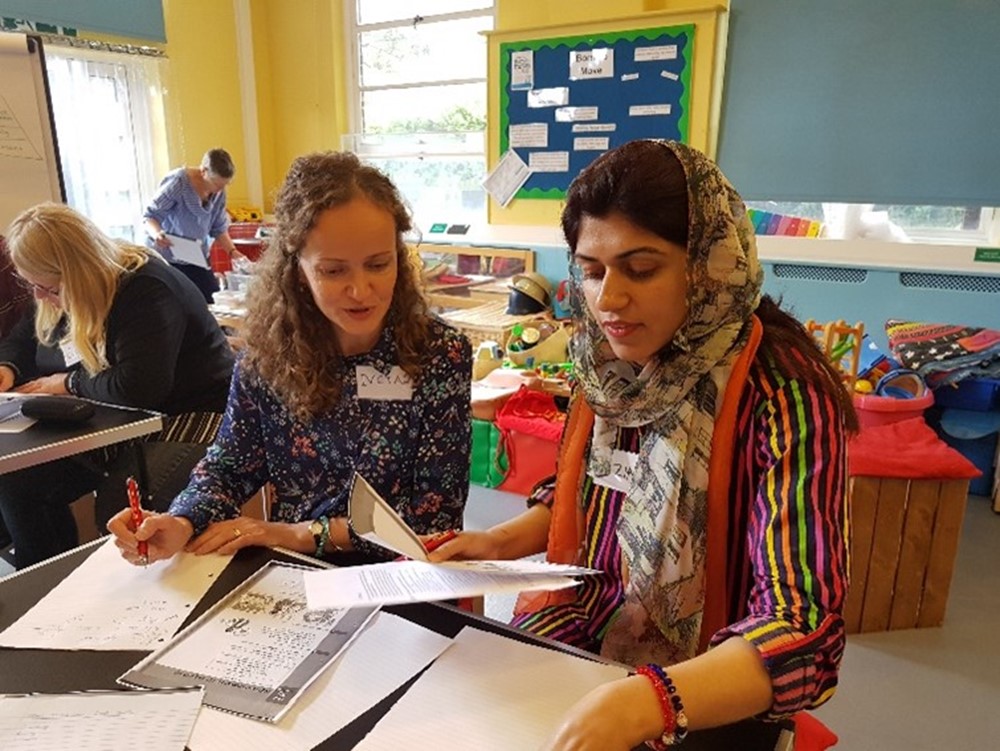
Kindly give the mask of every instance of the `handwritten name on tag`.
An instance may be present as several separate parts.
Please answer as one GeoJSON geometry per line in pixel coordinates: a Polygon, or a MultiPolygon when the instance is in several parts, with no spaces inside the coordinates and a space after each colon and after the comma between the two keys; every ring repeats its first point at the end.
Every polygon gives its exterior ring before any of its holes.
{"type": "Polygon", "coordinates": [[[626,493],[631,490],[634,471],[638,458],[638,454],[617,449],[612,452],[611,463],[611,474],[593,477],[595,483],[601,486],[626,493]]]}
{"type": "Polygon", "coordinates": [[[409,375],[399,366],[395,366],[386,374],[381,373],[372,366],[356,366],[357,391],[359,399],[380,400],[411,400],[413,389],[412,381],[409,375]]]}

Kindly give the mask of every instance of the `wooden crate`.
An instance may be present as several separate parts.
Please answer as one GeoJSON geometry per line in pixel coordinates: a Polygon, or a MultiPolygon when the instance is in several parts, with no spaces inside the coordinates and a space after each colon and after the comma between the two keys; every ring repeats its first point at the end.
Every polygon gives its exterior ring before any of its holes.
{"type": "Polygon", "coordinates": [[[441,318],[461,331],[470,341],[474,352],[480,343],[488,340],[495,341],[503,351],[515,324],[530,321],[536,321],[545,317],[541,314],[511,315],[506,313],[506,300],[479,304],[474,307],[442,313],[441,318]]]}
{"type": "Polygon", "coordinates": [[[940,626],[943,622],[968,493],[968,480],[914,480],[891,478],[857,477],[852,479],[851,496],[850,584],[844,612],[847,633],[853,633],[940,626]]]}

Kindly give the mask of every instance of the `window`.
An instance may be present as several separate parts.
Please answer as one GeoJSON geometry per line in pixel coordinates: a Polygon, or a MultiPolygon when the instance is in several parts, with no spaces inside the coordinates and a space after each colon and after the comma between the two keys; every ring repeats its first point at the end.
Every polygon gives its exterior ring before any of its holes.
{"type": "Polygon", "coordinates": [[[826,222],[834,237],[838,235],[834,228],[843,224],[849,211],[853,209],[855,217],[861,216],[868,212],[885,212],[888,220],[899,227],[908,239],[919,242],[969,244],[990,242],[1000,231],[1000,215],[993,208],[977,206],[934,206],[784,202],[762,201],[747,201],[747,207],[765,211],[826,222]]]}
{"type": "Polygon", "coordinates": [[[88,216],[109,235],[135,242],[142,242],[142,210],[157,188],[156,163],[167,161],[159,78],[160,59],[141,55],[51,45],[46,48],[46,61],[62,170],[66,188],[68,204],[88,216]]]}
{"type": "Polygon", "coordinates": [[[425,228],[436,222],[484,223],[486,214],[486,195],[481,185],[486,173],[486,41],[480,32],[493,29],[494,0],[359,0],[353,8],[348,3],[350,46],[355,74],[352,135],[346,137],[344,146],[389,174],[413,209],[417,226],[425,228]]]}

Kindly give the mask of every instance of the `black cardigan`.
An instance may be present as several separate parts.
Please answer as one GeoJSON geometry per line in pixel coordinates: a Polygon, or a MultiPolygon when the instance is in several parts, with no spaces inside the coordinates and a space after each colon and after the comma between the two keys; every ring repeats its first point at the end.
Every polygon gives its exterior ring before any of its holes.
{"type": "MultiPolygon", "coordinates": [[[[34,310],[29,310],[0,345],[0,364],[10,365],[16,371],[16,385],[35,378],[60,372],[74,371],[69,381],[71,392],[79,396],[114,404],[151,409],[169,414],[204,411],[224,412],[233,363],[233,355],[222,331],[208,310],[200,292],[185,276],[162,261],[151,258],[146,264],[122,277],[107,318],[106,356],[110,366],[93,376],[88,375],[80,363],[68,368],[59,345],[47,346],[38,343],[34,334],[34,310]]],[[[59,327],[64,332],[65,321],[59,327]]]]}

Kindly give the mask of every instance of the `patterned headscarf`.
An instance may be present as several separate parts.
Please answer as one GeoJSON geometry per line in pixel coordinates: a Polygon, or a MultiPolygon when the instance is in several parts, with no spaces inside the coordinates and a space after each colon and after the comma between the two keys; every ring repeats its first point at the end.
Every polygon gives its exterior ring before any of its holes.
{"type": "Polygon", "coordinates": [[[577,325],[570,345],[576,373],[587,401],[596,414],[589,470],[596,477],[609,474],[618,427],[645,427],[638,460],[622,509],[617,530],[628,578],[624,604],[605,635],[603,653],[631,665],[651,661],[669,664],[693,656],[698,644],[705,593],[704,578],[706,546],[709,459],[714,426],[732,366],[748,335],[749,321],[759,301],[762,279],[752,227],[742,200],[715,164],[699,151],[678,142],[661,141],[680,161],[687,179],[689,215],[687,317],[672,340],[637,373],[632,365],[617,359],[583,297],[580,274],[571,263],[571,304],[577,325]]]}

